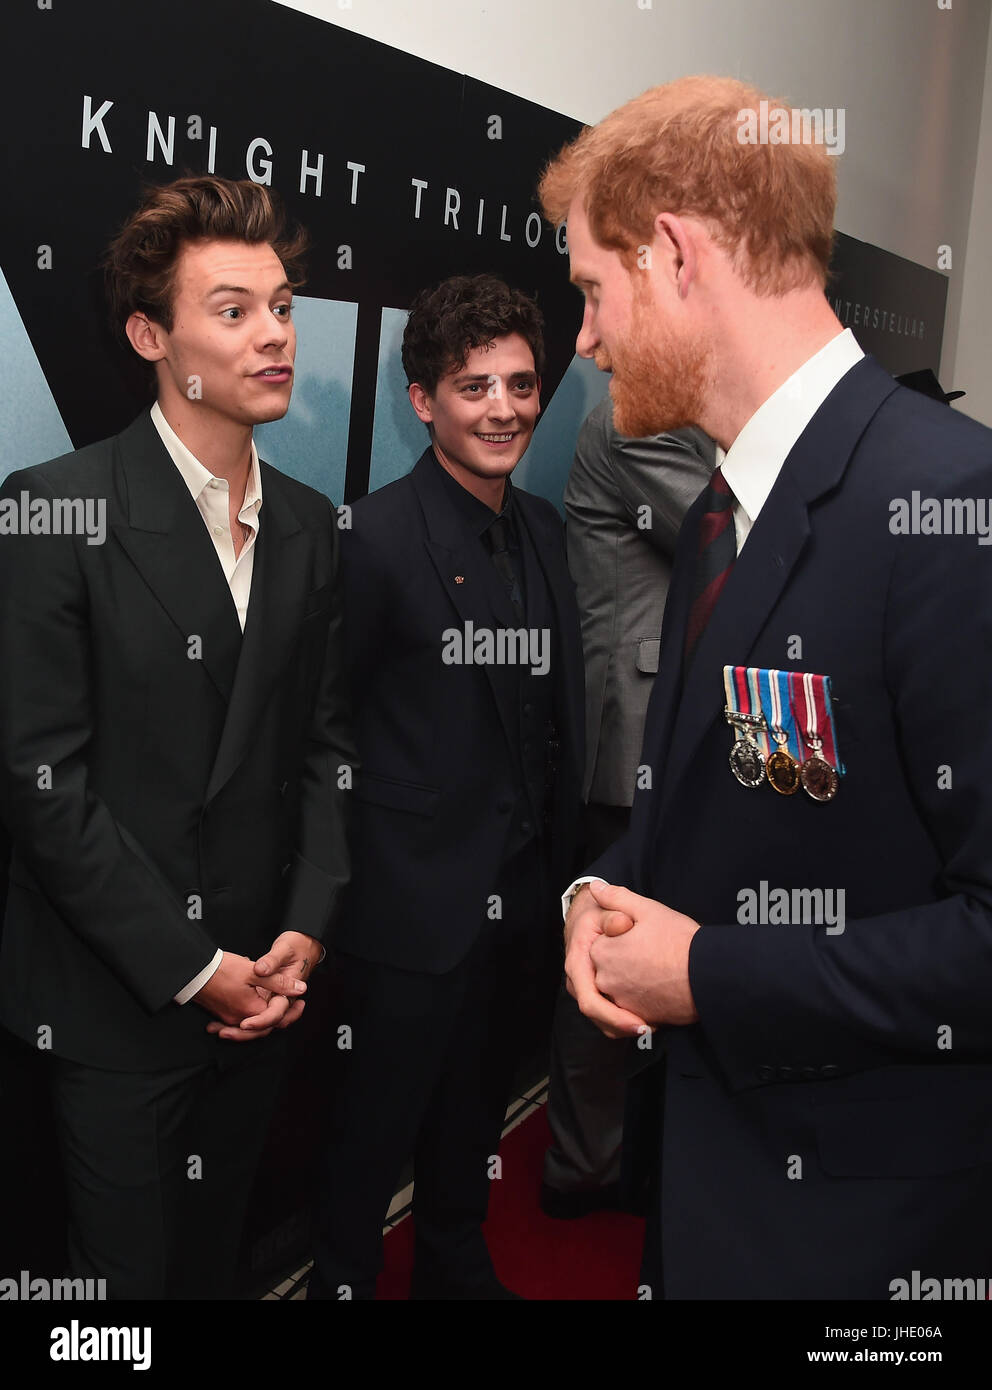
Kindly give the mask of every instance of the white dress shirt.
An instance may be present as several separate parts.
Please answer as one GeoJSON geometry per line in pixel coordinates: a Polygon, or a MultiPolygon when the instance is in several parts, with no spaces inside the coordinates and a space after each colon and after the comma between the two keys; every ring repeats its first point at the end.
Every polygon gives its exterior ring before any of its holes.
{"type": "Polygon", "coordinates": [[[256,446],[251,442],[251,465],[243,503],[238,515],[239,522],[248,529],[240,554],[236,555],[230,527],[228,480],[213,475],[202,465],[173,431],[156,401],[150,412],[153,423],[199,510],[212,540],[234,600],[242,632],[244,631],[251,586],[255,543],[259,527],[258,517],[262,504],[261,480],[256,446]]]}
{"type": "MultiPolygon", "coordinates": [[[[165,447],[183,479],[206,525],[232,595],[242,632],[244,631],[252,581],[254,549],[259,527],[258,517],[262,504],[261,480],[256,447],[253,440],[251,446],[251,465],[243,503],[237,520],[248,529],[240,554],[236,555],[230,527],[228,480],[214,476],[202,465],[173,431],[156,401],[149,413],[165,447]]],[[[179,1005],[187,1003],[211,978],[221,963],[223,952],[219,948],[212,959],[174,998],[179,1005]]]]}
{"type": "Polygon", "coordinates": [[[716,460],[736,499],[734,512],[738,554],[741,549],[789,454],[815,413],[840,380],[864,355],[851,330],[847,329],[838,334],[785,381],[751,416],[726,453],[717,447],[716,460]]]}
{"type": "MultiPolygon", "coordinates": [[[[738,554],[743,547],[749,533],[774,485],[788,455],[816,412],[836,385],[864,355],[851,330],[847,329],[840,332],[790,376],[750,417],[726,453],[718,447],[715,458],[736,499],[734,515],[738,554]]],[[[595,880],[595,876],[584,876],[573,881],[562,897],[562,910],[565,917],[574,894],[581,885],[595,880]]]]}

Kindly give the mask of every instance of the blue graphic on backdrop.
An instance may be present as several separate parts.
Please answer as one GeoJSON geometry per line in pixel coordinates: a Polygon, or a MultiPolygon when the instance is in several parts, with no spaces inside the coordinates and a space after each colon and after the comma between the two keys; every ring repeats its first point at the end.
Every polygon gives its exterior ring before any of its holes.
{"type": "Polygon", "coordinates": [[[0,481],[13,471],[40,463],[70,451],[73,446],[49,386],[2,272],[0,272],[0,336],[5,364],[5,388],[0,397],[0,438],[3,442],[0,454],[0,481]]]}
{"type": "Polygon", "coordinates": [[[335,504],[343,501],[347,458],[352,379],[358,306],[354,303],[295,295],[293,314],[297,330],[297,349],[294,385],[290,408],[284,419],[255,427],[254,437],[260,456],[283,472],[327,494],[335,504]]]}
{"type": "Polygon", "coordinates": [[[369,482],[370,492],[408,473],[429,443],[428,431],[416,415],[408,398],[406,377],[401,360],[402,337],[408,314],[406,310],[385,307],[382,311],[380,332],[369,482]]]}
{"type": "Polygon", "coordinates": [[[553,503],[564,516],[562,503],[563,493],[572,464],[579,428],[586,417],[608,391],[610,375],[599,370],[593,361],[575,356],[549,402],[542,392],[544,405],[530,446],[513,474],[514,482],[529,492],[542,496],[553,503]]]}

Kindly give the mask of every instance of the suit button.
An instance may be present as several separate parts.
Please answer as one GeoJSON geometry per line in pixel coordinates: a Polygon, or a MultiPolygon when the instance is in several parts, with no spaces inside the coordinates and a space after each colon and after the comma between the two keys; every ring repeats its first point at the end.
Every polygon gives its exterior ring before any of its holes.
{"type": "Polygon", "coordinates": [[[790,1081],[795,1078],[795,1068],[788,1066],[783,1066],[778,1069],[778,1075],[781,1080],[790,1081]]]}
{"type": "Polygon", "coordinates": [[[775,1075],[775,1068],[769,1065],[760,1065],[757,1070],[758,1079],[762,1081],[771,1081],[775,1075]]]}
{"type": "Polygon", "coordinates": [[[529,715],[533,713],[534,708],[532,703],[525,703],[523,707],[524,713],[529,715]]]}
{"type": "Polygon", "coordinates": [[[817,1079],[819,1073],[817,1068],[810,1066],[804,1066],[801,1070],[801,1076],[804,1081],[811,1081],[817,1079]]]}
{"type": "Polygon", "coordinates": [[[532,829],[532,823],[528,820],[522,820],[520,828],[524,833],[529,834],[532,829]]]}
{"type": "Polygon", "coordinates": [[[836,1076],[839,1072],[840,1068],[835,1064],[828,1064],[820,1067],[820,1075],[825,1078],[836,1076]]]}
{"type": "Polygon", "coordinates": [[[497,804],[496,808],[498,813],[505,814],[509,812],[512,808],[512,802],[505,800],[500,800],[497,804]]]}

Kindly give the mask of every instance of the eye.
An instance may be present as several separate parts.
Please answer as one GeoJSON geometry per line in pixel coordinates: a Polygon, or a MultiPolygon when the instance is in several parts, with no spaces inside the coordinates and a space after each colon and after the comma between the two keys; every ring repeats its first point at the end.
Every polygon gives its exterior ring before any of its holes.
{"type": "Polygon", "coordinates": [[[237,306],[231,306],[221,311],[221,316],[227,318],[229,321],[233,322],[243,316],[243,310],[237,306]]]}
{"type": "Polygon", "coordinates": [[[481,383],[469,383],[463,388],[466,393],[480,393],[482,389],[481,383]]]}
{"type": "Polygon", "coordinates": [[[291,303],[283,303],[273,307],[273,312],[282,317],[287,319],[291,317],[293,306],[291,303]]]}

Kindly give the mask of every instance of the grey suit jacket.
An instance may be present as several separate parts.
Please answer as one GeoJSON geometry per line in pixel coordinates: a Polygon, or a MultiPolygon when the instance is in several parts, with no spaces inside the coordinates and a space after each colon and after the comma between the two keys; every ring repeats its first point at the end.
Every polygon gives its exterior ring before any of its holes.
{"type": "Polygon", "coordinates": [[[628,807],[632,802],[648,700],[657,669],[661,627],[677,536],[686,512],[709,479],[715,464],[715,444],[694,426],[644,439],[629,439],[615,432],[609,395],[587,417],[578,436],[575,458],[564,496],[569,567],[577,588],[586,673],[587,756],[583,792],[584,800],[628,807]]]}

